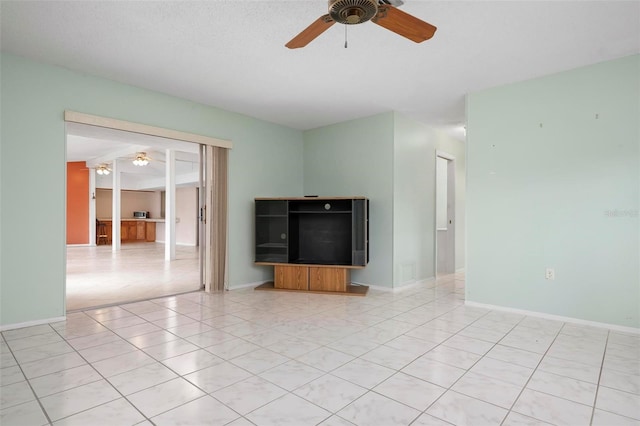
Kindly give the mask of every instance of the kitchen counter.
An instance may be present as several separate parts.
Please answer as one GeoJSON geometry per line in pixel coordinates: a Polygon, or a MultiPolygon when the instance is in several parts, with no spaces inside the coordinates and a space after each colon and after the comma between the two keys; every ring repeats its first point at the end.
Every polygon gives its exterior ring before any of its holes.
{"type": "MultiPolygon", "coordinates": [[[[160,223],[164,223],[166,219],[162,218],[138,218],[128,217],[126,218],[121,218],[121,222],[124,221],[136,221],[147,222],[160,223]]],[[[112,222],[112,218],[98,218],[99,221],[110,222],[112,222]]],[[[180,222],[180,218],[176,218],[176,223],[180,222]]]]}

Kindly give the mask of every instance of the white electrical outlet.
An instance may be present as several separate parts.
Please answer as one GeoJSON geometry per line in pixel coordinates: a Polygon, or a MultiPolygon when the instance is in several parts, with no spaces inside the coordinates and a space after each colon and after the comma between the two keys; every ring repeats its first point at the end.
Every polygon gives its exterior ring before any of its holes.
{"type": "Polygon", "coordinates": [[[545,274],[545,279],[548,280],[554,280],[555,278],[555,270],[552,268],[547,268],[545,274]]]}

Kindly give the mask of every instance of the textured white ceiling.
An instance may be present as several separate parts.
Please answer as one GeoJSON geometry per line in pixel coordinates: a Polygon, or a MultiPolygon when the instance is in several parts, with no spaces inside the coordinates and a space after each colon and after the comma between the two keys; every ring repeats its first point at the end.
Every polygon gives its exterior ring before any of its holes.
{"type": "Polygon", "coordinates": [[[394,109],[428,124],[451,124],[464,122],[464,94],[640,52],[640,1],[429,1],[407,0],[402,9],[439,27],[433,39],[417,45],[370,22],[348,28],[349,48],[344,49],[344,26],[336,24],[304,49],[290,50],[283,45],[327,10],[325,1],[232,1],[44,1],[1,1],[1,48],[5,51],[141,87],[148,88],[300,129],[307,129],[394,109]]]}
{"type": "Polygon", "coordinates": [[[121,172],[129,176],[129,183],[157,177],[164,177],[166,173],[165,158],[166,149],[176,150],[176,161],[175,165],[176,175],[180,176],[197,174],[199,167],[199,146],[193,143],[158,137],[75,123],[66,123],[66,161],[86,161],[88,167],[94,168],[101,163],[111,166],[118,160],[118,167],[121,172]],[[143,151],[152,159],[147,166],[139,167],[132,164],[137,152],[143,151]]]}

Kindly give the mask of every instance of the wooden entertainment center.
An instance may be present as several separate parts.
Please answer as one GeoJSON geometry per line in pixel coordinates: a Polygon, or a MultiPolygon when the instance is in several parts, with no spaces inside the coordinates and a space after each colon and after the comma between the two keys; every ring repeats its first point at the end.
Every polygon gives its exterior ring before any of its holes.
{"type": "Polygon", "coordinates": [[[297,197],[293,198],[255,198],[255,264],[274,266],[274,281],[266,283],[255,289],[262,290],[302,291],[356,295],[365,295],[369,287],[351,285],[350,270],[364,268],[369,259],[368,222],[368,200],[364,197],[297,197]]]}

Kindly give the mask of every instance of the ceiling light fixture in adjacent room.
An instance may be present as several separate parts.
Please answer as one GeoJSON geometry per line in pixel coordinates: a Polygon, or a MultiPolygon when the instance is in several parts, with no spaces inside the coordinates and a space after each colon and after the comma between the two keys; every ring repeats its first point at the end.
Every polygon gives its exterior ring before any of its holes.
{"type": "Polygon", "coordinates": [[[97,174],[102,175],[109,175],[111,170],[108,168],[107,164],[105,164],[103,163],[98,166],[96,170],[97,174]]]}
{"type": "Polygon", "coordinates": [[[145,152],[137,152],[136,155],[135,159],[133,160],[133,164],[137,166],[146,166],[149,162],[149,160],[145,152]]]}

